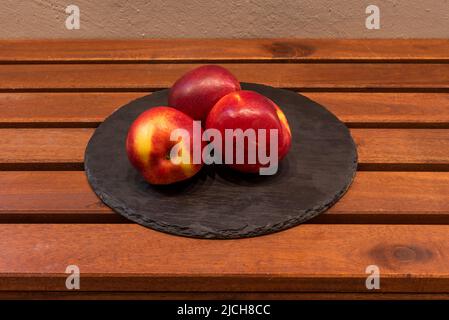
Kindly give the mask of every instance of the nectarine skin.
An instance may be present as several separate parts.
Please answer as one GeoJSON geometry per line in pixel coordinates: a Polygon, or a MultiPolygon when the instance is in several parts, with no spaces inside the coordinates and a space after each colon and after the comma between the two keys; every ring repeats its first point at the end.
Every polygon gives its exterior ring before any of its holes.
{"type": "MultiPolygon", "coordinates": [[[[266,97],[254,91],[242,90],[230,93],[219,100],[212,109],[207,117],[206,126],[207,129],[211,128],[218,129],[223,137],[226,129],[241,129],[244,131],[248,129],[253,129],[257,131],[264,128],[267,132],[265,150],[270,151],[270,137],[268,133],[270,129],[277,129],[278,135],[278,160],[280,161],[289,151],[291,144],[291,132],[286,117],[278,106],[272,101],[266,97]]],[[[253,173],[257,173],[262,166],[258,161],[254,164],[247,163],[247,159],[245,155],[245,163],[241,164],[234,163],[228,165],[232,168],[239,171],[253,173]]],[[[246,141],[244,147],[248,149],[248,144],[246,141]]],[[[257,138],[257,150],[260,144],[257,138]]],[[[247,155],[247,150],[243,150],[244,154],[247,155]]],[[[236,153],[234,144],[234,158],[236,153]]]]}
{"type": "Polygon", "coordinates": [[[277,115],[281,123],[282,129],[282,136],[283,140],[279,145],[279,160],[281,160],[286,156],[290,149],[291,145],[292,136],[290,126],[289,126],[287,118],[279,106],[275,104],[271,99],[270,101],[274,106],[276,110],[277,115]]]}
{"type": "Polygon", "coordinates": [[[170,160],[170,152],[174,145],[178,143],[177,141],[171,141],[170,138],[172,131],[178,128],[187,130],[190,134],[189,149],[183,147],[182,152],[190,152],[190,157],[192,160],[193,154],[192,140],[193,134],[193,119],[187,115],[173,108],[164,106],[152,108],[140,114],[130,127],[127,137],[126,146],[128,157],[132,165],[142,174],[146,181],[152,184],[169,184],[187,179],[196,174],[201,168],[203,164],[185,163],[175,164],[170,160]]]}
{"type": "Polygon", "coordinates": [[[223,67],[215,65],[204,65],[188,72],[178,79],[171,88],[169,94],[169,105],[187,114],[195,120],[205,121],[209,112],[218,100],[227,94],[241,89],[240,84],[236,77],[223,67]]]}

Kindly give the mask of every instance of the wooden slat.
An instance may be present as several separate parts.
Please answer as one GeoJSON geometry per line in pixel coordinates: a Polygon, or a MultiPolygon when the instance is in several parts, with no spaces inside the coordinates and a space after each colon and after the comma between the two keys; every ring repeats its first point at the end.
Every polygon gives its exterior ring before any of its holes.
{"type": "MultiPolygon", "coordinates": [[[[262,63],[258,64],[226,64],[227,68],[236,75],[240,81],[261,83],[273,86],[315,91],[334,90],[449,90],[449,64],[355,64],[351,63],[307,64],[293,64],[289,63],[277,64],[262,63]]],[[[88,90],[101,91],[147,91],[171,86],[175,80],[187,71],[198,66],[198,64],[70,64],[36,64],[34,65],[0,65],[0,91],[84,91],[88,90]]]]}
{"type": "Polygon", "coordinates": [[[449,244],[447,240],[449,226],[369,225],[304,225],[266,236],[247,239],[220,241],[208,241],[172,236],[132,224],[99,225],[53,224],[2,224],[0,230],[3,238],[9,241],[0,241],[0,290],[28,291],[33,290],[65,291],[66,266],[76,264],[81,270],[81,291],[178,291],[265,292],[367,292],[365,285],[367,265],[377,265],[380,270],[381,292],[440,293],[449,291],[449,244]]]}
{"type": "Polygon", "coordinates": [[[330,210],[316,218],[313,222],[318,223],[372,223],[376,224],[389,223],[414,224],[431,224],[436,223],[449,224],[449,172],[367,172],[359,171],[352,185],[344,197],[333,206],[330,210]]]}
{"type": "Polygon", "coordinates": [[[105,206],[93,192],[88,183],[84,171],[56,171],[51,172],[41,171],[22,172],[10,171],[0,171],[0,223],[6,223],[15,222],[19,223],[32,222],[44,223],[67,222],[83,223],[94,222],[100,223],[111,222],[125,222],[129,221],[112,211],[109,207],[105,206]]]}
{"type": "MultiPolygon", "coordinates": [[[[332,112],[350,127],[404,127],[449,128],[449,94],[445,93],[323,93],[304,93],[308,97],[323,105],[332,112]]],[[[145,95],[145,93],[0,93],[0,127],[95,127],[120,106],[145,95]]]]}
{"type": "Polygon", "coordinates": [[[352,129],[351,134],[356,142],[360,166],[359,168],[364,170],[401,168],[407,166],[416,170],[420,169],[424,169],[429,166],[434,166],[434,170],[444,170],[449,164],[449,130],[439,129],[352,129]]]}
{"type": "Polygon", "coordinates": [[[114,111],[127,103],[144,95],[144,93],[0,93],[0,127],[90,127],[95,127],[114,111]]]}
{"type": "Polygon", "coordinates": [[[86,62],[149,61],[168,62],[201,61],[294,61],[300,62],[317,61],[323,62],[328,61],[449,61],[449,41],[445,39],[410,40],[402,39],[392,40],[370,39],[360,40],[338,39],[329,40],[311,39],[221,39],[217,40],[207,39],[196,40],[192,39],[176,39],[176,41],[167,39],[152,39],[148,40],[42,40],[35,41],[25,40],[3,40],[0,44],[0,63],[20,62],[65,62],[82,61],[86,62]]]}
{"type": "Polygon", "coordinates": [[[383,127],[396,128],[400,127],[409,128],[417,128],[421,127],[430,128],[449,128],[449,94],[445,93],[332,93],[323,93],[304,93],[304,95],[324,106],[333,113],[349,127],[371,127],[376,128],[383,127]]]}
{"type": "MultiPolygon", "coordinates": [[[[445,172],[358,172],[354,181],[346,195],[335,205],[325,213],[309,222],[314,223],[374,223],[378,224],[387,223],[420,224],[449,223],[449,173],[445,172]]],[[[65,222],[78,223],[109,223],[116,222],[125,223],[130,222],[114,212],[100,201],[91,189],[83,171],[74,171],[44,172],[38,171],[26,172],[2,171],[0,177],[0,222],[7,223],[28,223],[32,222],[45,223],[65,222]]]]}
{"type": "Polygon", "coordinates": [[[84,156],[84,152],[88,141],[93,133],[93,129],[69,129],[0,129],[0,148],[2,151],[0,154],[0,168],[20,168],[20,164],[37,164],[41,163],[60,168],[70,168],[75,167],[81,170],[84,156]]]}
{"type": "MultiPolygon", "coordinates": [[[[445,129],[351,129],[351,133],[358,147],[360,169],[378,169],[447,170],[449,166],[449,130],[445,129]]],[[[35,165],[44,164],[68,164],[81,168],[87,143],[94,130],[86,128],[75,128],[59,129],[0,129],[0,168],[18,168],[23,164],[35,165]]]]}

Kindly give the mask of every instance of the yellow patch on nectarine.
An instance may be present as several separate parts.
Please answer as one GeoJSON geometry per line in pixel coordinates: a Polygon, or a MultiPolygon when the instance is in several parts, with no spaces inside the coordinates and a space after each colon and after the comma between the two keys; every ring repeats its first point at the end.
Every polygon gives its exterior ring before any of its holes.
{"type": "Polygon", "coordinates": [[[139,159],[144,163],[149,163],[150,153],[152,149],[152,139],[155,127],[152,125],[142,125],[137,128],[137,131],[135,137],[135,141],[137,157],[139,159]]]}

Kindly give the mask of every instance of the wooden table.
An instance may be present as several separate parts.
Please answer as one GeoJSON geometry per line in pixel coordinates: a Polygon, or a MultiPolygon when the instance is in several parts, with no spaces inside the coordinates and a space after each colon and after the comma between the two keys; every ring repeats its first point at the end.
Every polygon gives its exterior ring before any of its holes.
{"type": "Polygon", "coordinates": [[[298,40],[276,39],[265,40],[33,41],[0,41],[0,298],[282,298],[449,298],[449,40],[298,40]],[[160,233],[129,222],[103,205],[90,189],[83,171],[83,156],[87,141],[98,124],[114,110],[129,101],[155,90],[168,87],[185,71],[204,63],[225,64],[241,81],[255,82],[296,90],[325,106],[347,124],[358,146],[360,164],[354,184],[344,198],[327,212],[306,224],[279,233],[250,239],[221,241],[188,239],[160,233]],[[65,289],[66,267],[73,264],[79,266],[81,273],[80,291],[65,289]],[[369,290],[365,287],[366,269],[371,264],[380,268],[380,290],[369,290]]]}

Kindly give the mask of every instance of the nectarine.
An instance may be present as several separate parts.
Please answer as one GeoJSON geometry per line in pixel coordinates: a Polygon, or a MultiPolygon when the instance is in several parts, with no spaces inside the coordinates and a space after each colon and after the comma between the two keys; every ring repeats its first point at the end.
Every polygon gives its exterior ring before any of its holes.
{"type": "MultiPolygon", "coordinates": [[[[126,143],[126,148],[128,157],[132,165],[142,174],[146,181],[152,184],[168,184],[184,180],[193,176],[201,169],[202,165],[201,161],[195,163],[189,159],[193,157],[194,120],[187,115],[173,108],[164,106],[158,106],[150,109],[140,114],[132,124],[128,132],[126,143]],[[187,136],[179,137],[179,141],[171,141],[172,133],[180,129],[185,130],[188,134],[187,136]],[[173,151],[175,146],[180,146],[175,154],[173,151]],[[183,161],[186,157],[189,161],[183,161]]],[[[201,126],[199,126],[200,133],[201,135],[201,126]]]]}
{"type": "Polygon", "coordinates": [[[220,66],[214,65],[204,65],[188,72],[175,82],[169,92],[169,105],[187,114],[195,120],[205,121],[208,114],[217,101],[228,93],[240,90],[240,83],[228,70],[220,66]]]}

